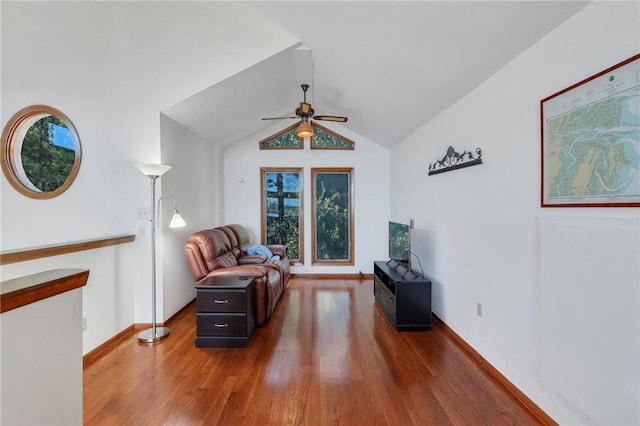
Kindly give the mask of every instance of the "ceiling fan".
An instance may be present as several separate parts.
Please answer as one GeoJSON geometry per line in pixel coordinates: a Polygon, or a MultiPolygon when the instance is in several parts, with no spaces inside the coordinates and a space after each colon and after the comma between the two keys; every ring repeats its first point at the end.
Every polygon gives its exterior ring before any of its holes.
{"type": "Polygon", "coordinates": [[[300,118],[302,121],[298,129],[298,135],[301,137],[308,137],[313,135],[312,129],[309,123],[310,119],[321,121],[347,122],[348,118],[343,116],[323,115],[315,115],[315,112],[310,103],[307,103],[306,98],[307,90],[311,87],[307,84],[303,84],[301,85],[303,92],[303,102],[301,102],[299,107],[295,111],[295,115],[291,116],[262,118],[262,120],[268,120],[291,119],[300,118]]]}

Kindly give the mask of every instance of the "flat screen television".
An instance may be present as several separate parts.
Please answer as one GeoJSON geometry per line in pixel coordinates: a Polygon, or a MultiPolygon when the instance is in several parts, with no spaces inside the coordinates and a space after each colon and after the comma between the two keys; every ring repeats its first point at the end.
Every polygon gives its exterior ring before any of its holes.
{"type": "Polygon", "coordinates": [[[410,271],[411,249],[411,238],[409,225],[390,221],[389,224],[389,233],[388,246],[389,250],[388,255],[390,261],[393,261],[404,264],[410,271]]]}

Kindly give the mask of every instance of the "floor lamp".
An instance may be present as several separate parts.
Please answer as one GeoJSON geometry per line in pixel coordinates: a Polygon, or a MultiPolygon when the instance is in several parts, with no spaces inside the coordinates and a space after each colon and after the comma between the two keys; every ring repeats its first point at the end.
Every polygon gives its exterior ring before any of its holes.
{"type": "MultiPolygon", "coordinates": [[[[138,335],[138,341],[144,343],[151,343],[169,337],[170,329],[166,327],[158,327],[156,320],[156,248],[155,237],[157,220],[156,211],[156,196],[155,192],[156,180],[170,169],[172,166],[157,164],[147,164],[139,163],[135,165],[141,172],[150,178],[151,186],[151,199],[152,211],[150,220],[151,222],[151,241],[152,263],[152,325],[150,329],[145,330],[138,335]]],[[[175,197],[174,200],[174,213],[169,227],[174,227],[185,226],[185,222],[177,211],[175,197]]],[[[158,208],[160,203],[160,199],[158,199],[158,208]]]]}

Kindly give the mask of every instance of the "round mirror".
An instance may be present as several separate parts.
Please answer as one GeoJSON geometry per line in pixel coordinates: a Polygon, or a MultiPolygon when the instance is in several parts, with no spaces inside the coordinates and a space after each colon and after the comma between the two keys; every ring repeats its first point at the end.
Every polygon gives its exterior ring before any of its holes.
{"type": "Polygon", "coordinates": [[[4,174],[15,189],[28,197],[40,199],[52,198],[64,192],[73,182],[79,170],[81,159],[81,149],[79,137],[71,121],[60,111],[51,107],[42,105],[33,105],[18,111],[7,123],[2,134],[2,142],[1,163],[4,174]]]}

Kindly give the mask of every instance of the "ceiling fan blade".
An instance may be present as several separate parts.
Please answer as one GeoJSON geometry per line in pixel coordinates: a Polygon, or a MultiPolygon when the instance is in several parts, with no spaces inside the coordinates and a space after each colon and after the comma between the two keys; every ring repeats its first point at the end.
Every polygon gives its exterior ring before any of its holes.
{"type": "Polygon", "coordinates": [[[286,117],[270,117],[260,119],[262,120],[275,120],[288,119],[292,119],[299,118],[296,116],[288,116],[286,117]]]}
{"type": "Polygon", "coordinates": [[[349,118],[340,116],[320,115],[316,115],[312,117],[315,120],[324,121],[343,122],[347,122],[349,118]]]}

